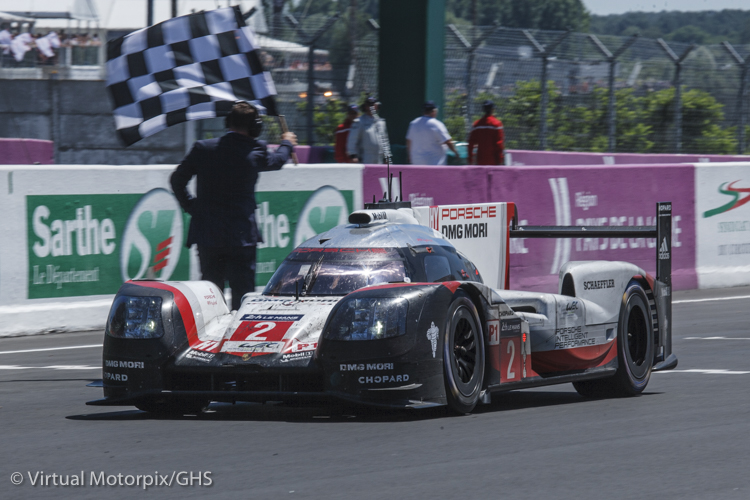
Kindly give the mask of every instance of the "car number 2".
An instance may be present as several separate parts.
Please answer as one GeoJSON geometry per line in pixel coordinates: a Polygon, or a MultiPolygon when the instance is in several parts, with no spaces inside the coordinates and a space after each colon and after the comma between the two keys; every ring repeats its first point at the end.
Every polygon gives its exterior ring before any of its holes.
{"type": "Polygon", "coordinates": [[[521,337],[509,337],[505,338],[501,338],[501,361],[500,365],[501,371],[501,383],[519,381],[520,379],[521,359],[519,350],[521,341],[521,337]]]}
{"type": "Polygon", "coordinates": [[[511,371],[513,366],[513,362],[515,355],[515,343],[512,339],[507,342],[507,353],[511,355],[508,363],[507,374],[507,379],[510,380],[515,378],[515,372],[511,371]]]}
{"type": "Polygon", "coordinates": [[[246,341],[254,340],[258,341],[262,341],[269,340],[265,337],[261,337],[260,335],[272,330],[276,327],[276,322],[261,322],[253,325],[256,330],[245,338],[246,341]]]}
{"type": "Polygon", "coordinates": [[[293,323],[292,321],[242,321],[229,340],[243,342],[276,342],[281,341],[293,323]]]}

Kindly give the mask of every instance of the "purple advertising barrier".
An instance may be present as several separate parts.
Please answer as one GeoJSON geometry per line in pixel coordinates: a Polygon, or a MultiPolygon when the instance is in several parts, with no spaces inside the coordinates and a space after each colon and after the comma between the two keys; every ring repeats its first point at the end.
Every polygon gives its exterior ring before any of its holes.
{"type": "MultiPolygon", "coordinates": [[[[302,145],[294,146],[294,151],[297,155],[298,161],[301,164],[313,163],[310,160],[311,150],[311,146],[302,145]]],[[[279,146],[278,144],[268,146],[269,150],[275,151],[279,146]]],[[[292,162],[291,158],[288,162],[292,162]]]]}
{"type": "MultiPolygon", "coordinates": [[[[391,167],[390,171],[394,178],[392,185],[392,199],[402,200],[398,185],[399,172],[402,173],[404,192],[403,200],[412,202],[412,206],[426,206],[446,204],[475,203],[481,203],[490,202],[487,181],[487,167],[470,167],[397,165],[391,167]]],[[[366,165],[363,172],[363,202],[372,202],[373,196],[379,201],[388,188],[387,175],[387,167],[383,165],[366,165]]]]}
{"type": "Polygon", "coordinates": [[[31,139],[0,139],[0,164],[11,165],[44,164],[54,164],[54,144],[52,141],[31,139]]]}
{"type": "MultiPolygon", "coordinates": [[[[516,203],[520,225],[561,225],[626,226],[655,225],[656,202],[671,201],[673,205],[673,243],[672,276],[674,289],[697,289],[695,261],[694,167],[686,165],[651,165],[646,166],[617,166],[599,167],[583,166],[548,168],[544,167],[489,167],[489,194],[492,202],[511,201],[516,203]]],[[[564,262],[579,260],[619,260],[633,263],[654,276],[656,261],[656,243],[654,238],[579,238],[575,239],[511,239],[510,278],[511,289],[556,292],[558,288],[558,271],[564,262]]]]}
{"type": "Polygon", "coordinates": [[[697,163],[708,162],[725,162],[746,161],[750,160],[750,156],[732,155],[695,155],[673,154],[642,154],[620,153],[591,153],[520,150],[506,150],[506,161],[513,166],[524,166],[529,165],[533,166],[590,165],[623,165],[656,164],[697,163]]]}

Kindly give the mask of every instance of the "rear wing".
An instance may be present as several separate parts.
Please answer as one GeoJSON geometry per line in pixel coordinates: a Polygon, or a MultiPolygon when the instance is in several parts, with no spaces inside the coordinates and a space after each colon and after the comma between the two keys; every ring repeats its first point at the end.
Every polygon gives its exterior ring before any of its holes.
{"type": "Polygon", "coordinates": [[[438,231],[479,268],[487,285],[499,289],[509,289],[509,238],[536,238],[627,237],[656,238],[656,276],[652,287],[659,327],[659,345],[664,347],[663,353],[658,353],[654,370],[669,369],[676,365],[677,359],[672,352],[671,252],[672,202],[658,202],[656,206],[656,226],[518,226],[518,211],[514,203],[498,203],[463,205],[445,205],[426,207],[414,207],[413,212],[420,224],[429,226],[438,231]]]}
{"type": "Polygon", "coordinates": [[[656,206],[656,226],[517,226],[518,216],[517,210],[514,214],[509,233],[510,238],[569,238],[592,237],[641,237],[656,238],[656,277],[653,284],[653,292],[659,327],[659,345],[664,347],[663,353],[658,354],[654,368],[655,371],[673,368],[678,362],[672,351],[672,299],[671,266],[672,202],[658,202],[656,206]]]}

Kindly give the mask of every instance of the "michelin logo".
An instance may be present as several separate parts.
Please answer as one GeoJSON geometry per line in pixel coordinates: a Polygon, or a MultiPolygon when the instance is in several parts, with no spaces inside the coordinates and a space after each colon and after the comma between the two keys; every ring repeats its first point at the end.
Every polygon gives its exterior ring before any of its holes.
{"type": "Polygon", "coordinates": [[[437,341],[439,333],[439,328],[432,322],[430,327],[427,332],[427,338],[430,340],[431,344],[433,359],[436,355],[437,341]]]}

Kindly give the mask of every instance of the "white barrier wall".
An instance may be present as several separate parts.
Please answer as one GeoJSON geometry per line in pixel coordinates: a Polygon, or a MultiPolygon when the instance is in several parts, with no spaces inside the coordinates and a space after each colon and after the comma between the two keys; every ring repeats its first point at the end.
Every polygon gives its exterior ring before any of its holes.
{"type": "MultiPolygon", "coordinates": [[[[0,213],[2,217],[0,245],[0,336],[103,328],[113,295],[125,280],[148,277],[177,280],[196,279],[200,276],[196,255],[184,247],[189,219],[181,210],[169,187],[169,178],[174,166],[6,166],[0,167],[0,213]]],[[[258,249],[258,285],[265,284],[286,254],[300,242],[345,221],[353,208],[362,206],[362,166],[326,165],[285,166],[282,171],[262,173],[257,184],[258,222],[265,241],[258,249]]]]}
{"type": "MultiPolygon", "coordinates": [[[[124,280],[148,277],[177,280],[198,279],[199,273],[196,255],[184,247],[189,221],[170,192],[168,180],[173,166],[59,166],[0,166],[0,336],[103,328],[113,295],[124,280]]],[[[261,174],[257,187],[257,222],[265,240],[258,248],[257,285],[264,285],[288,252],[304,240],[347,220],[348,213],[363,206],[363,180],[367,171],[360,165],[315,165],[286,166],[280,171],[261,174]]],[[[750,163],[697,164],[684,166],[693,169],[694,176],[685,179],[687,193],[681,198],[688,198],[694,189],[694,218],[680,221],[682,228],[695,227],[695,268],[700,288],[750,285],[750,163]]],[[[439,198],[434,190],[447,189],[442,185],[429,186],[434,179],[414,179],[412,183],[420,182],[424,198],[439,198]]],[[[507,184],[506,201],[521,202],[513,191],[518,182],[507,184]]],[[[456,177],[462,179],[481,167],[466,170],[454,166],[456,177]]],[[[580,167],[558,167],[556,176],[573,175],[566,170],[580,167]]],[[[517,167],[517,175],[526,175],[525,167],[517,167]]],[[[662,201],[693,203],[686,199],[662,201]]],[[[669,191],[652,185],[651,190],[669,191]]],[[[475,199],[466,201],[476,203],[487,200],[475,199]]]]}
{"type": "Polygon", "coordinates": [[[695,164],[696,208],[695,212],[697,241],[696,248],[696,268],[699,288],[731,287],[750,284],[750,163],[724,163],[711,165],[703,164],[695,164]]]}

